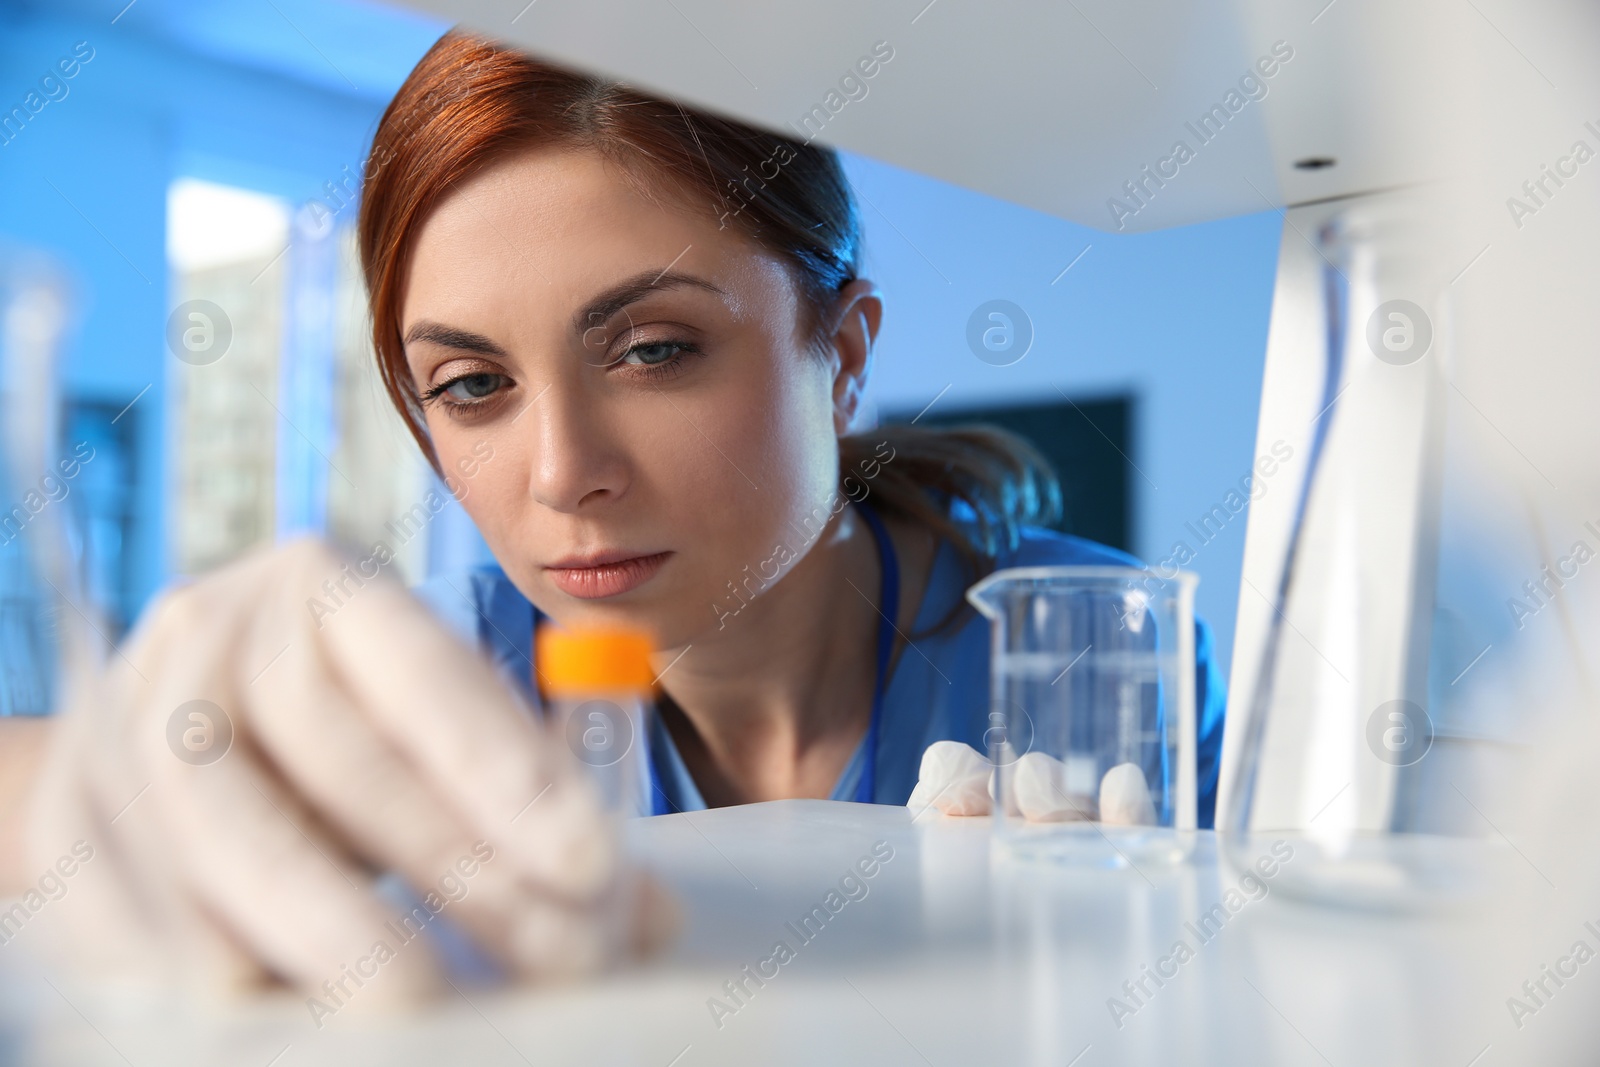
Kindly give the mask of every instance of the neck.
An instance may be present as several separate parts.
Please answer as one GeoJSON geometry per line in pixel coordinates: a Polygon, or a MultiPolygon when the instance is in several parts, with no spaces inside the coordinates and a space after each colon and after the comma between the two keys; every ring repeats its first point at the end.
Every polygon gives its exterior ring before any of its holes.
{"type": "Polygon", "coordinates": [[[879,608],[894,614],[899,606],[880,605],[882,575],[870,528],[854,508],[846,507],[825,528],[817,543],[782,577],[723,622],[723,627],[683,648],[663,651],[662,664],[672,663],[661,683],[671,700],[664,703],[665,723],[709,806],[793,797],[827,797],[869,724],[875,680],[879,608]]]}

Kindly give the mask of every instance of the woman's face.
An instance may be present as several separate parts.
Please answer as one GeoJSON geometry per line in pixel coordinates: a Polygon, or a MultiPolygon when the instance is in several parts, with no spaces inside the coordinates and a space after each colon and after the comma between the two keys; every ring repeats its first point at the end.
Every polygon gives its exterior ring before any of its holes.
{"type": "Polygon", "coordinates": [[[543,148],[514,155],[456,188],[425,222],[416,241],[401,313],[401,332],[437,455],[457,494],[513,583],[541,610],[563,624],[627,623],[645,627],[665,649],[691,642],[739,605],[731,586],[750,597],[750,575],[773,573],[775,555],[792,568],[832,504],[838,482],[837,434],[850,414],[862,372],[832,348],[822,358],[805,350],[798,290],[785,265],[709,213],[648,199],[597,152],[543,148]]]}

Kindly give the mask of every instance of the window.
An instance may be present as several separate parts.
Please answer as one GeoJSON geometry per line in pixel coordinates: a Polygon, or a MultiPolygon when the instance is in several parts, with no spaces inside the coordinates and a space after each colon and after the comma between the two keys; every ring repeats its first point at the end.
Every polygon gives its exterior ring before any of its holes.
{"type": "Polygon", "coordinates": [[[380,539],[395,553],[400,579],[415,583],[427,573],[427,529],[396,527],[425,497],[433,477],[383,392],[374,362],[351,213],[339,217],[253,192],[185,178],[173,184],[169,199],[169,256],[177,323],[169,328],[172,411],[173,518],[170,524],[174,572],[188,576],[225,563],[257,545],[304,532],[325,536],[365,556],[380,539]]]}

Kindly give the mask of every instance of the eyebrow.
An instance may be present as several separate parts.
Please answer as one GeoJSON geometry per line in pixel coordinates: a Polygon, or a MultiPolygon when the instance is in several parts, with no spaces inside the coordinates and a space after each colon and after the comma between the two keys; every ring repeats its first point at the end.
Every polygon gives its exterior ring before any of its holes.
{"type": "Polygon", "coordinates": [[[504,349],[486,336],[428,320],[421,320],[414,324],[407,332],[403,339],[403,346],[409,346],[415,342],[424,341],[447,347],[502,359],[508,357],[504,349]]]}
{"type": "Polygon", "coordinates": [[[686,287],[694,287],[725,297],[725,291],[707,280],[692,274],[665,269],[657,271],[644,270],[602,292],[574,314],[572,321],[573,332],[580,335],[588,328],[607,321],[620,310],[655,291],[686,287]]]}
{"type": "MultiPolygon", "coordinates": [[[[572,319],[572,331],[579,336],[590,327],[607,321],[619,311],[653,292],[683,287],[694,287],[725,297],[726,292],[709,281],[689,273],[667,270],[645,270],[603,291],[576,312],[572,319]]],[[[421,320],[412,325],[403,338],[403,344],[408,346],[416,342],[426,342],[501,359],[508,358],[506,351],[487,336],[428,320],[421,320]]]]}

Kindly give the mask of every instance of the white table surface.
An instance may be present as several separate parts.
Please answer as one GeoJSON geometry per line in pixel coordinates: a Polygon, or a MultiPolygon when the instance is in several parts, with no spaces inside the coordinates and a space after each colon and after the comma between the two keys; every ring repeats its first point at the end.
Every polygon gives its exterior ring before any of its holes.
{"type": "MultiPolygon", "coordinates": [[[[1510,954],[1494,913],[1382,915],[1300,904],[1278,891],[1242,906],[1208,942],[1185,927],[1222,900],[1239,876],[1217,858],[1216,837],[1200,832],[1189,861],[1169,868],[1083,870],[992,857],[988,819],[911,818],[904,808],[811,801],[786,801],[638,821],[633,846],[685,905],[685,930],[663,958],[597,983],[552,989],[478,990],[407,1015],[339,1013],[319,1031],[299,999],[265,1000],[222,1017],[172,1014],[51,988],[15,954],[0,950],[6,1004],[0,1063],[287,1066],[307,1064],[632,1064],[677,1067],[705,1064],[1033,1064],[1078,1067],[1112,1064],[1342,1065],[1547,1063],[1554,1054],[1532,1041],[1558,1035],[1547,1010],[1521,1032],[1511,1025],[1503,999],[1555,953],[1545,946],[1510,954]],[[848,902],[804,945],[790,929],[879,841],[894,849],[859,900],[848,902]],[[782,938],[796,954],[718,1026],[708,1003],[745,964],[755,966],[782,938]],[[1194,955],[1117,1026],[1107,1000],[1136,1005],[1122,989],[1182,938],[1194,955]]],[[[1592,1010],[1600,989],[1600,963],[1582,993],[1564,993],[1568,1018],[1592,1010]]]]}

